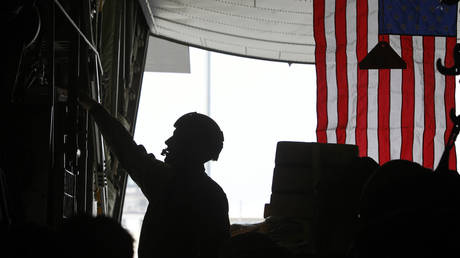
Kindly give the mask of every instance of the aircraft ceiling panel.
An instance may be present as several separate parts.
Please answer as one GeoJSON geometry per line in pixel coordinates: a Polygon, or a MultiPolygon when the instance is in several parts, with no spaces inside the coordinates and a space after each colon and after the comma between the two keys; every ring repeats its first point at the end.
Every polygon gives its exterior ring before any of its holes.
{"type": "Polygon", "coordinates": [[[280,1],[276,0],[255,1],[209,0],[192,1],[184,0],[139,0],[141,5],[152,35],[173,40],[185,44],[221,52],[249,57],[272,60],[297,63],[314,63],[314,49],[312,0],[301,1],[295,0],[280,1]]]}

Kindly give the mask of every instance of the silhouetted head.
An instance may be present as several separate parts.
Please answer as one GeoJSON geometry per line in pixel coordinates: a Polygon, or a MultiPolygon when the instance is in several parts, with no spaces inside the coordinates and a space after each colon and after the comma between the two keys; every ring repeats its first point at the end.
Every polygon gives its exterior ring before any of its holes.
{"type": "Polygon", "coordinates": [[[192,112],[184,115],[175,122],[174,127],[176,128],[173,134],[166,142],[167,148],[162,151],[162,155],[165,155],[165,163],[175,166],[184,166],[202,164],[210,160],[217,160],[223,147],[224,136],[216,122],[209,117],[200,113],[192,112]]]}
{"type": "Polygon", "coordinates": [[[433,203],[432,199],[434,196],[434,185],[435,175],[432,170],[423,167],[417,163],[405,160],[393,160],[384,164],[375,170],[364,187],[361,200],[361,205],[360,214],[362,220],[371,220],[379,216],[404,209],[412,209],[433,203]]]}

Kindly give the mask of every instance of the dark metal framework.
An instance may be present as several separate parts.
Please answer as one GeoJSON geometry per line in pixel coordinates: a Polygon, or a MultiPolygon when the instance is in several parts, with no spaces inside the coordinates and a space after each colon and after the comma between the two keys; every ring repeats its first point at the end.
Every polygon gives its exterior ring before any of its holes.
{"type": "Polygon", "coordinates": [[[148,29],[137,2],[126,0],[87,0],[83,1],[57,0],[38,1],[33,0],[10,4],[1,21],[7,25],[9,36],[4,49],[6,69],[2,71],[1,106],[0,116],[8,126],[1,136],[0,169],[4,171],[5,187],[0,188],[4,202],[9,216],[1,216],[0,221],[18,222],[33,221],[41,224],[58,225],[64,218],[82,213],[104,215],[120,220],[127,178],[126,173],[118,166],[118,162],[104,143],[95,123],[77,103],[77,92],[83,91],[102,103],[111,113],[122,121],[130,132],[134,133],[148,38],[148,29]]]}

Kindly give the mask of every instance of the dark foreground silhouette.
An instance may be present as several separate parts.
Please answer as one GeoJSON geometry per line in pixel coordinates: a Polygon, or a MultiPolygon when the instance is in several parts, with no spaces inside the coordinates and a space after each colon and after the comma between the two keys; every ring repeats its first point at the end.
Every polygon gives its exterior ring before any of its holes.
{"type": "Polygon", "coordinates": [[[287,249],[280,246],[274,241],[266,234],[261,233],[257,232],[247,232],[232,237],[224,246],[221,252],[220,258],[287,258],[294,257],[287,249]]]}
{"type": "Polygon", "coordinates": [[[51,227],[34,223],[14,224],[0,228],[1,257],[10,258],[30,258],[43,257],[52,258],[56,257],[78,258],[82,257],[91,258],[133,258],[133,239],[129,233],[116,221],[110,218],[104,217],[94,217],[83,215],[79,215],[65,220],[57,229],[51,227]]]}
{"type": "Polygon", "coordinates": [[[382,165],[370,178],[363,190],[360,214],[361,226],[357,234],[353,251],[353,258],[372,258],[427,257],[434,258],[455,257],[460,256],[460,211],[459,207],[460,199],[460,178],[456,171],[444,171],[440,173],[424,168],[416,163],[402,160],[395,160],[382,165]]]}
{"type": "Polygon", "coordinates": [[[224,192],[205,172],[204,163],[210,160],[217,160],[223,145],[223,134],[219,127],[210,117],[197,113],[188,113],[178,119],[174,126],[176,128],[172,136],[165,142],[167,147],[161,154],[166,156],[164,162],[157,159],[151,154],[147,154],[143,146],[137,145],[129,134],[119,122],[111,116],[102,106],[85,96],[80,96],[79,103],[88,110],[96,122],[106,141],[121,163],[141,189],[149,202],[141,230],[138,253],[140,258],[163,257],[217,257],[220,248],[229,237],[228,200],[224,192]]]}
{"type": "Polygon", "coordinates": [[[59,231],[59,238],[58,243],[60,243],[59,247],[55,247],[60,253],[59,257],[78,258],[82,257],[91,258],[133,258],[133,238],[118,222],[110,218],[104,217],[93,217],[81,215],[65,220],[59,231]]]}
{"type": "Polygon", "coordinates": [[[59,238],[56,231],[45,226],[34,224],[36,223],[24,223],[22,224],[15,224],[4,226],[0,229],[0,257],[11,258],[25,258],[48,257],[60,257],[58,248],[59,244],[58,242],[59,238]]]}

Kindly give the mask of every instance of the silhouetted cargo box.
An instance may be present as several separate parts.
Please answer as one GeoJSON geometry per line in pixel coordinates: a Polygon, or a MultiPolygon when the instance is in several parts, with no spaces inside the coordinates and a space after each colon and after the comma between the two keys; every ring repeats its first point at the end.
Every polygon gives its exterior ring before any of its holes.
{"type": "Polygon", "coordinates": [[[358,156],[358,148],[356,145],[336,144],[314,143],[280,141],[277,146],[275,161],[276,166],[294,166],[307,167],[328,166],[348,164],[350,163],[352,159],[358,156]]]}
{"type": "Polygon", "coordinates": [[[302,219],[312,226],[304,239],[311,239],[311,251],[317,255],[342,255],[346,253],[351,242],[356,221],[356,213],[359,202],[360,191],[365,179],[359,165],[361,160],[358,156],[358,147],[354,145],[295,142],[279,142],[277,146],[270,204],[266,206],[265,216],[302,219]]]}
{"type": "Polygon", "coordinates": [[[293,193],[302,194],[306,194],[314,192],[314,186],[315,178],[312,171],[311,167],[280,166],[276,165],[273,173],[272,188],[272,194],[279,193],[279,194],[286,193],[295,194],[293,193]]]}
{"type": "Polygon", "coordinates": [[[313,195],[303,194],[290,194],[272,193],[270,201],[270,215],[280,217],[299,218],[312,219],[314,216],[313,211],[315,210],[310,207],[313,207],[315,201],[313,195]]]}
{"type": "Polygon", "coordinates": [[[318,186],[321,181],[329,181],[341,178],[349,170],[345,169],[358,157],[358,148],[354,145],[330,144],[297,142],[279,142],[277,146],[272,185],[272,193],[308,194],[313,195],[318,186]]]}

